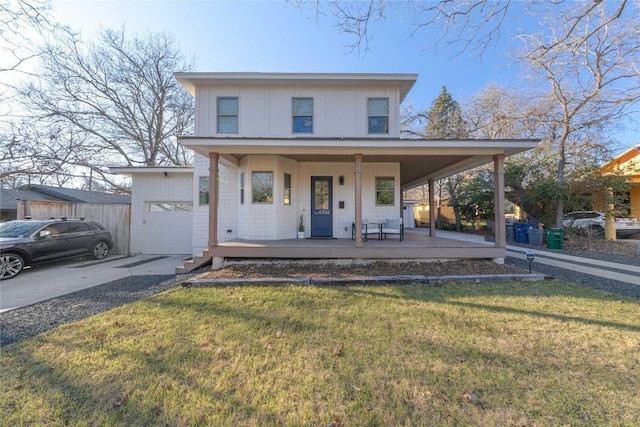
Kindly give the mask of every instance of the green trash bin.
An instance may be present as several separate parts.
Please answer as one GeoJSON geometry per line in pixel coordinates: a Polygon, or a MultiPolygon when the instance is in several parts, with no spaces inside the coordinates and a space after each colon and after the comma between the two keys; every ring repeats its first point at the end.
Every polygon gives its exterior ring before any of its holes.
{"type": "Polygon", "coordinates": [[[564,231],[561,229],[551,229],[547,231],[547,248],[552,249],[562,249],[563,245],[564,231]]]}

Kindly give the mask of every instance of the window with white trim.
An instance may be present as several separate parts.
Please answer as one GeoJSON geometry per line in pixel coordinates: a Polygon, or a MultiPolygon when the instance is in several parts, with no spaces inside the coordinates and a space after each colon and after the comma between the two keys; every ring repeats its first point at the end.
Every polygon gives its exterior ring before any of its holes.
{"type": "Polygon", "coordinates": [[[241,172],[240,177],[240,204],[242,205],[244,204],[245,188],[245,173],[243,172],[241,172]]]}
{"type": "Polygon", "coordinates": [[[376,206],[383,206],[394,205],[395,193],[395,181],[394,177],[375,177],[376,193],[376,206]]]}
{"type": "Polygon", "coordinates": [[[198,193],[199,205],[209,205],[209,176],[199,176],[198,187],[198,193]]]}
{"type": "Polygon", "coordinates": [[[314,107],[313,102],[313,98],[293,98],[292,105],[292,115],[293,117],[292,122],[293,124],[292,129],[293,133],[313,133],[313,113],[314,107]]]}
{"type": "Polygon", "coordinates": [[[368,98],[367,108],[368,120],[368,134],[389,134],[389,98],[368,98]]]}
{"type": "Polygon", "coordinates": [[[231,134],[238,133],[238,128],[239,106],[238,97],[217,97],[217,133],[224,133],[231,134]]]}
{"type": "Polygon", "coordinates": [[[287,173],[284,173],[284,185],[283,204],[286,205],[291,205],[291,174],[287,173]]]}
{"type": "Polygon", "coordinates": [[[258,172],[252,172],[252,203],[260,204],[261,203],[269,204],[273,203],[273,172],[268,172],[260,171],[258,172]]]}

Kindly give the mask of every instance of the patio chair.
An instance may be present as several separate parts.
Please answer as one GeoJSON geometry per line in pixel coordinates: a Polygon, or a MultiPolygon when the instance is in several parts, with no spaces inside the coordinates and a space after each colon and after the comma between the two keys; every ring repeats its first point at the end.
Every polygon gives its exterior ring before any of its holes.
{"type": "MultiPolygon", "coordinates": [[[[376,235],[379,240],[381,237],[380,231],[381,229],[381,224],[377,223],[369,222],[369,220],[363,219],[362,222],[362,228],[361,232],[364,241],[367,241],[369,235],[376,235]]],[[[355,223],[352,223],[352,241],[355,237],[356,228],[355,223]]]]}
{"type": "Polygon", "coordinates": [[[404,237],[404,227],[402,222],[402,218],[397,218],[395,219],[386,219],[384,223],[382,224],[380,233],[383,238],[385,238],[390,234],[399,236],[399,240],[402,241],[404,237]]]}

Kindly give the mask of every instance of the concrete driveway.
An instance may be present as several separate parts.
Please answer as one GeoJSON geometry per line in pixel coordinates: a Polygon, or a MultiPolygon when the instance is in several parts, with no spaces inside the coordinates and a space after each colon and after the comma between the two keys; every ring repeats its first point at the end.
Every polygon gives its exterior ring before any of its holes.
{"type": "Polygon", "coordinates": [[[191,255],[172,255],[164,256],[142,255],[133,257],[113,256],[101,261],[64,261],[26,269],[14,278],[0,282],[0,312],[25,306],[94,286],[131,276],[152,275],[175,275],[175,268],[183,263],[191,255]]]}

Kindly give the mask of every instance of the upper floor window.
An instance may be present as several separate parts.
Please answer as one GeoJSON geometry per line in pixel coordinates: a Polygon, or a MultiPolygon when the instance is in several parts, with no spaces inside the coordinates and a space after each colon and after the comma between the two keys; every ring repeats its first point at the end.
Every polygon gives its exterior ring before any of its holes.
{"type": "Polygon", "coordinates": [[[394,205],[395,193],[395,183],[394,177],[375,177],[376,191],[376,204],[381,206],[386,205],[394,205]]]}
{"type": "Polygon", "coordinates": [[[217,97],[217,133],[238,133],[238,120],[239,110],[238,97],[217,97]]]}
{"type": "Polygon", "coordinates": [[[367,110],[368,114],[368,134],[388,134],[389,132],[388,128],[389,120],[389,98],[368,98],[367,110]]]}
{"type": "Polygon", "coordinates": [[[313,133],[313,98],[293,98],[292,108],[293,122],[293,133],[313,133]]]}

